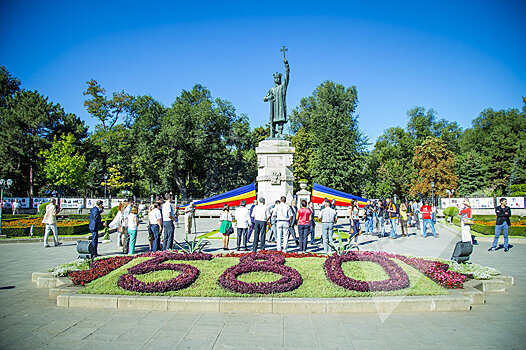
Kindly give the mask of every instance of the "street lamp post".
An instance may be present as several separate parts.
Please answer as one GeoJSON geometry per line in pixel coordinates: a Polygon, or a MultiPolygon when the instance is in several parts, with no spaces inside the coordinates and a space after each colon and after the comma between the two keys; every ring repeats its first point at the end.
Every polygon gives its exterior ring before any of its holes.
{"type": "Polygon", "coordinates": [[[12,185],[13,181],[11,179],[3,180],[5,179],[0,179],[0,235],[2,234],[1,229],[2,220],[3,200],[3,190],[6,189],[7,189],[12,185]]]}
{"type": "Polygon", "coordinates": [[[434,188],[435,184],[433,180],[431,183],[432,193],[432,202],[433,204],[431,205],[434,205],[434,188]]]}
{"type": "Polygon", "coordinates": [[[150,177],[149,182],[149,184],[150,188],[149,186],[150,198],[150,204],[153,203],[152,188],[152,180],[150,177]]]}
{"type": "Polygon", "coordinates": [[[104,177],[105,183],[104,181],[105,186],[104,191],[105,191],[104,193],[104,197],[107,198],[107,180],[108,176],[105,172],[104,177]]]}

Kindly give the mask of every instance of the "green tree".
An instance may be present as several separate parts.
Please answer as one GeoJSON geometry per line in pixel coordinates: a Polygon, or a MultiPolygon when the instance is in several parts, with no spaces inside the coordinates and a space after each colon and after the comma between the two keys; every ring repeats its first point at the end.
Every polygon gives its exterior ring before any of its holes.
{"type": "Polygon", "coordinates": [[[13,96],[15,92],[20,91],[20,80],[17,78],[12,76],[8,71],[4,65],[0,65],[0,108],[5,106],[7,98],[13,96]]]}
{"type": "Polygon", "coordinates": [[[42,160],[38,156],[39,152],[50,147],[55,136],[60,136],[71,132],[75,138],[85,137],[87,128],[75,115],[66,114],[60,105],[48,102],[48,98],[43,96],[36,91],[20,90],[12,96],[8,96],[4,107],[0,107],[0,160],[0,175],[12,178],[15,183],[13,192],[20,193],[25,193],[30,196],[35,195],[37,188],[43,184],[44,177],[38,177],[37,173],[42,160]]]}
{"type": "Polygon", "coordinates": [[[313,151],[309,156],[300,148],[300,155],[310,158],[309,169],[304,173],[311,176],[311,180],[329,187],[352,193],[362,193],[365,152],[367,139],[359,128],[358,121],[355,111],[358,101],[356,86],[346,88],[340,84],[336,84],[331,81],[326,81],[317,87],[312,96],[302,99],[299,106],[291,112],[291,130],[297,134],[301,129],[312,137],[313,151]]]}
{"type": "Polygon", "coordinates": [[[466,130],[462,138],[461,147],[463,154],[471,151],[475,152],[482,157],[483,161],[487,166],[486,186],[493,188],[496,195],[504,193],[506,188],[509,184],[511,175],[515,160],[521,158],[520,151],[520,147],[522,140],[526,139],[526,112],[515,109],[502,110],[496,111],[492,109],[485,109],[472,123],[472,128],[466,130]]]}
{"type": "Polygon", "coordinates": [[[116,190],[123,188],[129,187],[133,185],[133,183],[125,181],[122,175],[120,170],[120,166],[118,164],[109,167],[108,172],[108,177],[107,181],[103,181],[100,185],[103,186],[107,186],[109,190],[109,193],[116,190]]]}
{"type": "Polygon", "coordinates": [[[457,189],[458,179],[454,173],[455,157],[454,153],[447,148],[447,144],[439,138],[429,137],[421,145],[416,147],[413,160],[414,174],[414,180],[411,187],[411,195],[416,196],[419,192],[426,196],[430,196],[432,192],[431,182],[434,182],[434,194],[439,195],[446,196],[446,189],[457,189]]]}
{"type": "Polygon", "coordinates": [[[55,135],[53,144],[50,149],[45,149],[40,152],[39,156],[45,159],[43,170],[47,179],[55,186],[59,188],[78,188],[83,186],[85,182],[84,171],[86,164],[85,156],[80,154],[74,145],[75,140],[73,134],[69,134],[58,138],[55,135]]]}
{"type": "Polygon", "coordinates": [[[472,151],[461,155],[457,159],[457,172],[459,181],[458,184],[458,194],[463,197],[471,195],[485,186],[486,182],[486,176],[487,168],[482,157],[481,157],[476,153],[472,151]]]}

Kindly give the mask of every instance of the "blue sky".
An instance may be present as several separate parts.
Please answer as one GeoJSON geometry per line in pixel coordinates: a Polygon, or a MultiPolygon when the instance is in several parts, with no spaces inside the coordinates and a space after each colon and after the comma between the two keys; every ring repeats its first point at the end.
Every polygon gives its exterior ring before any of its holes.
{"type": "Polygon", "coordinates": [[[0,5],[0,63],[21,80],[23,88],[38,91],[82,118],[92,127],[95,123],[82,106],[87,81],[94,78],[109,92],[124,90],[132,95],[151,95],[169,107],[183,89],[189,90],[196,82],[207,86],[213,96],[231,101],[239,113],[248,114],[252,128],[267,123],[269,106],[262,99],[273,84],[272,73],[283,70],[281,46],[287,45],[291,72],[287,101],[289,111],[298,105],[301,98],[311,95],[316,86],[328,79],[347,86],[356,85],[360,102],[357,111],[362,129],[372,142],[388,127],[407,124],[406,111],[415,105],[436,109],[438,117],[458,122],[465,129],[484,108],[522,108],[522,96],[526,96],[526,27],[524,19],[526,5],[520,1],[344,1],[302,2],[246,1],[185,2],[177,1],[92,1],[88,2],[68,1],[2,1],[0,5]]]}

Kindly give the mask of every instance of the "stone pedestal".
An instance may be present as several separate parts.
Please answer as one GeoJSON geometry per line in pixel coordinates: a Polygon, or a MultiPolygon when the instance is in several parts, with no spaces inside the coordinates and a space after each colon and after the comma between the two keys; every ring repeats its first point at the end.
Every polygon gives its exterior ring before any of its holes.
{"type": "Polygon", "coordinates": [[[311,192],[310,192],[306,189],[307,187],[307,183],[303,182],[300,182],[300,192],[299,190],[296,194],[298,204],[298,208],[301,202],[301,200],[306,200],[308,204],[309,203],[311,199],[311,192]]]}
{"type": "Polygon", "coordinates": [[[258,147],[256,147],[256,151],[258,163],[258,175],[257,179],[258,187],[258,198],[265,198],[267,206],[272,204],[282,196],[292,195],[293,191],[293,183],[294,179],[293,172],[293,157],[295,150],[290,141],[282,140],[265,140],[260,142],[258,147]]]}

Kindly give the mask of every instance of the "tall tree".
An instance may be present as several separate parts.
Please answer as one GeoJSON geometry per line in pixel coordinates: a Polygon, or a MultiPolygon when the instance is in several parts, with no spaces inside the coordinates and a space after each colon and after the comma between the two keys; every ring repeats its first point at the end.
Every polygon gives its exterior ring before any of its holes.
{"type": "Polygon", "coordinates": [[[55,135],[53,144],[50,149],[45,149],[41,151],[39,155],[46,160],[43,169],[47,179],[62,192],[66,188],[78,188],[83,187],[85,180],[84,172],[86,164],[85,156],[80,154],[74,145],[75,141],[73,134],[69,134],[58,138],[55,135]]]}
{"type": "Polygon", "coordinates": [[[5,106],[8,97],[13,97],[14,93],[20,90],[20,84],[21,84],[19,79],[11,75],[5,66],[0,65],[0,108],[5,106]]]}
{"type": "Polygon", "coordinates": [[[42,183],[43,179],[36,176],[39,166],[42,161],[38,156],[39,152],[50,147],[54,137],[73,132],[75,138],[85,137],[87,128],[75,115],[66,114],[60,105],[48,102],[48,98],[43,96],[36,91],[20,90],[12,96],[8,96],[4,107],[0,107],[0,157],[3,161],[0,165],[0,175],[15,179],[14,192],[33,196],[36,192],[36,188],[42,183]]]}
{"type": "Polygon", "coordinates": [[[492,109],[485,109],[472,123],[472,127],[465,132],[461,142],[462,152],[474,151],[482,157],[484,162],[487,166],[487,186],[493,188],[496,195],[502,195],[509,183],[511,174],[516,157],[519,151],[522,140],[526,139],[526,112],[515,109],[502,110],[496,111],[492,109]]]}
{"type": "Polygon", "coordinates": [[[434,182],[434,194],[446,196],[446,189],[457,189],[458,179],[454,173],[455,157],[454,153],[448,149],[446,143],[440,139],[432,137],[428,137],[421,145],[416,147],[413,160],[414,174],[414,180],[411,187],[411,195],[416,196],[419,192],[427,196],[431,195],[432,191],[431,183],[434,182]]]}
{"type": "MultiPolygon", "coordinates": [[[[311,161],[306,175],[311,176],[311,180],[333,188],[352,193],[361,193],[363,189],[362,175],[364,171],[365,148],[367,143],[367,139],[359,128],[358,121],[355,111],[358,101],[356,86],[347,88],[331,81],[326,81],[317,87],[312,96],[302,99],[299,106],[293,110],[291,117],[291,130],[297,134],[304,129],[299,135],[307,132],[313,140],[313,152],[309,156],[304,152],[305,157],[309,157],[311,161]]],[[[299,139],[293,137],[293,144],[298,144],[299,139]]],[[[300,145],[300,153],[307,150],[302,150],[300,145]]]]}
{"type": "Polygon", "coordinates": [[[483,189],[486,183],[486,178],[487,167],[482,157],[476,152],[471,151],[460,155],[457,159],[457,172],[459,180],[458,193],[462,197],[471,195],[477,191],[483,189]]]}

